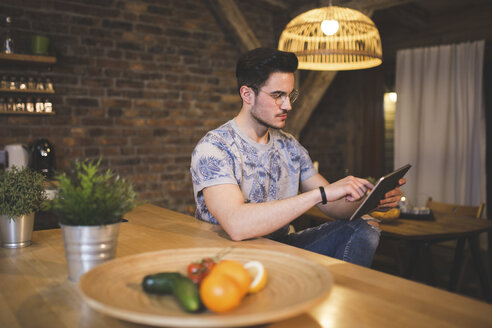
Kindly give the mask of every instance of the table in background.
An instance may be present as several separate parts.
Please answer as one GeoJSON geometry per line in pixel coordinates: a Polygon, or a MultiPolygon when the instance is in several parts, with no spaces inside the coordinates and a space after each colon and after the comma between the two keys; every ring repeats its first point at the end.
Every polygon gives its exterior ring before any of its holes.
{"type": "MultiPolygon", "coordinates": [[[[484,219],[471,219],[467,217],[460,217],[447,215],[438,213],[433,213],[434,220],[419,220],[399,218],[393,221],[380,223],[382,231],[382,238],[389,238],[407,243],[410,248],[410,254],[408,262],[402,276],[410,279],[416,267],[418,256],[423,253],[425,256],[430,257],[429,246],[442,241],[455,240],[459,243],[464,243],[468,240],[473,257],[475,269],[480,280],[485,299],[490,302],[492,301],[492,294],[490,288],[490,281],[479,248],[479,235],[482,233],[492,231],[492,220],[484,219]]],[[[454,257],[449,286],[449,290],[455,291],[459,273],[463,260],[462,247],[458,247],[454,257]]],[[[314,206],[312,209],[308,211],[304,220],[308,220],[308,226],[310,217],[314,220],[330,219],[314,206]]]]}
{"type": "MultiPolygon", "coordinates": [[[[129,221],[121,224],[117,252],[118,257],[166,249],[200,247],[226,247],[231,246],[264,249],[290,253],[316,262],[325,267],[332,273],[335,282],[330,294],[323,302],[306,313],[293,318],[269,324],[264,327],[301,327],[305,328],[334,327],[430,327],[442,326],[469,327],[492,327],[492,305],[398,277],[348,263],[262,238],[238,242],[231,241],[220,227],[199,221],[189,216],[147,204],[140,207],[125,216],[129,221]]],[[[68,280],[62,238],[60,228],[33,232],[33,245],[22,249],[0,249],[0,327],[127,327],[146,327],[106,316],[91,309],[83,300],[78,291],[77,284],[68,280]]]]}

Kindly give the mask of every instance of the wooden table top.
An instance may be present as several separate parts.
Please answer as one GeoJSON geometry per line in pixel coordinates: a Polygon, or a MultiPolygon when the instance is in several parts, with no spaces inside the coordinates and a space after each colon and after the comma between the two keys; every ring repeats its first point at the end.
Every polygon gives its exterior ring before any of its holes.
{"type": "MultiPolygon", "coordinates": [[[[147,204],[141,206],[125,216],[129,222],[121,223],[117,252],[117,258],[145,252],[178,248],[205,247],[226,247],[230,246],[265,249],[289,253],[317,262],[328,269],[334,277],[335,283],[330,294],[323,302],[306,313],[293,318],[269,324],[264,327],[441,327],[492,327],[492,305],[421,284],[261,238],[238,242],[231,241],[220,227],[199,221],[192,217],[147,204]]],[[[33,232],[33,245],[22,249],[0,249],[0,327],[146,327],[113,318],[94,311],[86,304],[79,293],[77,284],[68,280],[62,239],[60,228],[33,232]]]]}
{"type": "MultiPolygon", "coordinates": [[[[492,231],[492,220],[484,219],[473,219],[465,217],[454,216],[437,213],[433,213],[434,220],[419,220],[399,218],[391,221],[382,221],[380,227],[384,234],[402,239],[411,240],[451,239],[471,234],[488,231],[492,231]]],[[[316,207],[314,207],[306,213],[310,216],[326,220],[329,218],[316,207]]]]}

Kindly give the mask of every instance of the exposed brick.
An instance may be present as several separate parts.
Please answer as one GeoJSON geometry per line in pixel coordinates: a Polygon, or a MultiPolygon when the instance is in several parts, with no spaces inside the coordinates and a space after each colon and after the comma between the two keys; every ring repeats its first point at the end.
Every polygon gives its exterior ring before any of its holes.
{"type": "Polygon", "coordinates": [[[127,10],[131,12],[136,12],[143,13],[147,11],[147,5],[142,3],[138,3],[131,2],[127,3],[124,3],[123,5],[125,10],[127,10]]]}
{"type": "Polygon", "coordinates": [[[131,31],[132,27],[132,24],[125,21],[107,20],[106,18],[102,23],[102,27],[109,29],[119,29],[127,31],[131,31]]]}
{"type": "Polygon", "coordinates": [[[117,80],[116,83],[116,87],[119,88],[142,88],[144,84],[144,82],[142,81],[138,81],[132,80],[134,81],[126,80],[117,80]]]}
{"type": "MultiPolygon", "coordinates": [[[[55,116],[0,116],[0,130],[1,144],[20,142],[27,143],[37,138],[46,138],[52,142],[56,150],[57,167],[65,171],[74,159],[103,157],[104,164],[123,176],[138,183],[139,196],[153,203],[176,210],[189,211],[194,205],[189,166],[190,154],[197,141],[209,130],[218,126],[234,116],[239,108],[234,76],[235,62],[239,54],[238,48],[220,26],[205,1],[187,0],[158,1],[154,0],[138,1],[127,0],[43,1],[28,0],[20,2],[10,1],[0,6],[7,14],[17,17],[18,27],[26,36],[40,31],[50,35],[57,63],[49,70],[26,66],[6,69],[5,73],[29,76],[50,76],[54,81],[56,93],[53,97],[55,116]]],[[[256,33],[262,41],[271,38],[271,13],[246,4],[243,9],[256,33]]],[[[5,69],[0,62],[0,73],[5,69]]]]}

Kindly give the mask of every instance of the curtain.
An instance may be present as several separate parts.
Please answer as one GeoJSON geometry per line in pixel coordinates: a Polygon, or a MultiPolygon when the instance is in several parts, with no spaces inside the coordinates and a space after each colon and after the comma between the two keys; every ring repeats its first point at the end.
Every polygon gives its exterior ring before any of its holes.
{"type": "Polygon", "coordinates": [[[485,202],[486,197],[485,146],[485,107],[483,91],[483,71],[484,41],[475,41],[461,44],[402,50],[397,52],[396,82],[397,102],[395,118],[395,169],[407,163],[414,165],[406,175],[407,183],[402,189],[410,204],[422,207],[430,196],[436,201],[475,206],[485,202]]]}

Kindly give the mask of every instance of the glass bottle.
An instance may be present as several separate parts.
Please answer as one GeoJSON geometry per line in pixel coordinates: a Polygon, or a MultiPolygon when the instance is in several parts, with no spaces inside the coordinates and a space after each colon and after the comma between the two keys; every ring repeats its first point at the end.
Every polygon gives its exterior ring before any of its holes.
{"type": "Polygon", "coordinates": [[[15,76],[11,76],[9,82],[9,89],[14,90],[18,89],[18,86],[15,76]]]}
{"type": "Polygon", "coordinates": [[[35,104],[35,111],[38,112],[44,112],[44,104],[41,100],[41,98],[37,98],[35,104]]]}
{"type": "Polygon", "coordinates": [[[38,78],[37,81],[36,86],[36,90],[45,90],[45,87],[43,83],[41,78],[38,78]]]}
{"type": "Polygon", "coordinates": [[[29,112],[34,112],[35,108],[34,103],[31,97],[28,97],[26,100],[26,111],[29,112]]]}
{"type": "Polygon", "coordinates": [[[20,77],[19,80],[19,88],[20,90],[24,90],[27,89],[27,85],[24,77],[20,77]]]}
{"type": "Polygon", "coordinates": [[[5,98],[1,97],[3,98],[0,98],[0,111],[2,112],[7,110],[6,102],[5,98]]]}
{"type": "Polygon", "coordinates": [[[7,111],[14,111],[14,101],[12,97],[9,97],[7,102],[7,106],[6,106],[7,111]]]}
{"type": "Polygon", "coordinates": [[[44,112],[51,113],[52,111],[52,103],[49,99],[45,99],[44,102],[44,112]]]}
{"type": "Polygon", "coordinates": [[[6,17],[6,30],[7,30],[5,39],[3,43],[2,52],[6,54],[10,54],[14,53],[14,46],[13,41],[11,35],[11,19],[10,17],[6,17]]]}
{"type": "Polygon", "coordinates": [[[48,91],[52,91],[54,90],[52,80],[50,78],[46,78],[45,81],[45,89],[48,91]]]}
{"type": "Polygon", "coordinates": [[[35,90],[36,86],[34,79],[31,75],[29,78],[28,76],[27,88],[30,90],[35,90]]]}
{"type": "Polygon", "coordinates": [[[25,111],[25,105],[22,99],[21,98],[17,98],[15,104],[15,111],[21,112],[25,111]]]}
{"type": "Polygon", "coordinates": [[[0,88],[3,89],[7,89],[9,88],[9,84],[7,75],[3,75],[0,82],[0,88]]]}

